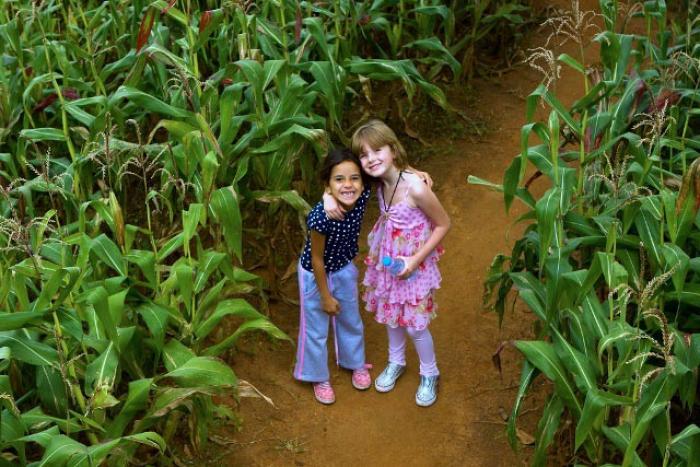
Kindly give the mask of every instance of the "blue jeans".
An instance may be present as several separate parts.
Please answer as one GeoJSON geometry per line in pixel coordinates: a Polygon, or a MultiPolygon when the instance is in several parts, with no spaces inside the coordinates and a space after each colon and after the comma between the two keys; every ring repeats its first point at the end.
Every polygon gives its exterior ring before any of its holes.
{"type": "Polygon", "coordinates": [[[358,298],[358,271],[356,266],[351,262],[339,271],[327,273],[328,286],[332,296],[340,303],[340,312],[333,317],[322,310],[320,293],[313,274],[298,265],[298,273],[300,296],[300,323],[294,376],[297,380],[312,382],[323,382],[329,380],[327,339],[328,341],[329,325],[334,329],[337,365],[353,370],[363,368],[365,363],[365,354],[363,324],[359,313],[358,298]]]}

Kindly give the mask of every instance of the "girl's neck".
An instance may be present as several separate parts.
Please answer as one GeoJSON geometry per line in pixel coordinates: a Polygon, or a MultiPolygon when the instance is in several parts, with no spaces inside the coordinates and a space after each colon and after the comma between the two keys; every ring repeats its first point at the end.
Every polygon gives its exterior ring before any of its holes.
{"type": "Polygon", "coordinates": [[[384,185],[388,187],[393,187],[397,185],[397,182],[400,176],[401,172],[395,165],[391,165],[393,166],[390,168],[380,177],[384,185]]]}

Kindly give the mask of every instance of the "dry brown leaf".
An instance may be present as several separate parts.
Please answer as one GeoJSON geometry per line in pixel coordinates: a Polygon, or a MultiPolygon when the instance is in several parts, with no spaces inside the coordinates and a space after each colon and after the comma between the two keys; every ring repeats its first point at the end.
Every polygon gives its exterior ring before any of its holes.
{"type": "Polygon", "coordinates": [[[516,435],[521,444],[526,445],[534,445],[536,441],[534,437],[528,433],[518,428],[516,428],[516,435]]]}
{"type": "Polygon", "coordinates": [[[239,397],[261,398],[271,405],[276,408],[276,406],[272,400],[272,399],[265,395],[254,386],[250,383],[244,380],[238,380],[237,392],[239,397]]]}

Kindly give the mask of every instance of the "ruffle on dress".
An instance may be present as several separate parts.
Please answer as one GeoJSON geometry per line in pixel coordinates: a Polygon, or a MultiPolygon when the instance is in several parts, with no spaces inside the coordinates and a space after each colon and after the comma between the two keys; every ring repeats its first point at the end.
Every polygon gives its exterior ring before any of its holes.
{"type": "Polygon", "coordinates": [[[444,250],[440,245],[426,257],[409,279],[399,279],[384,268],[382,261],[383,257],[411,256],[422,246],[432,233],[432,226],[429,219],[419,208],[412,207],[403,200],[382,213],[368,237],[369,251],[364,261],[367,267],[363,283],[365,287],[363,298],[367,310],[374,313],[376,321],[394,327],[413,327],[419,330],[424,329],[436,315],[437,306],[433,299],[434,290],[440,288],[441,276],[437,263],[444,250]]]}

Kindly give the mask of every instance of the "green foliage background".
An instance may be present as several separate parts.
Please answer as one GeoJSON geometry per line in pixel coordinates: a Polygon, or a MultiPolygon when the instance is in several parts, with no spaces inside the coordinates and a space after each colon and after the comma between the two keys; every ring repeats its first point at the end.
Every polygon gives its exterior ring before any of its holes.
{"type": "Polygon", "coordinates": [[[425,97],[450,110],[443,92],[432,82],[440,76],[455,81],[474,73],[476,47],[492,32],[507,40],[515,39],[527,8],[513,1],[372,1],[154,1],[0,0],[0,440],[2,465],[124,465],[137,456],[144,462],[168,461],[176,435],[185,436],[196,450],[205,445],[213,419],[236,419],[230,408],[213,404],[213,396],[227,390],[238,396],[239,379],[220,358],[246,332],[261,331],[276,339],[290,340],[262,311],[275,281],[268,283],[249,271],[257,264],[269,264],[275,278],[276,246],[289,241],[288,231],[307,210],[317,164],[332,141],[347,142],[345,112],[358,99],[370,99],[373,82],[400,82],[409,103],[425,97]]]}
{"type": "Polygon", "coordinates": [[[698,465],[700,454],[700,429],[698,425],[698,368],[700,364],[699,270],[700,234],[700,128],[697,105],[700,100],[700,34],[697,2],[679,2],[672,17],[664,1],[647,1],[628,5],[612,0],[600,0],[602,16],[578,10],[550,19],[550,25],[579,46],[580,56],[559,55],[554,66],[567,65],[582,74],[581,98],[568,107],[559,102],[555,92],[542,84],[527,99],[527,124],[521,130],[522,152],[515,157],[499,186],[473,177],[470,181],[502,191],[507,209],[516,198],[528,207],[519,220],[527,224],[524,235],[516,241],[511,254],[495,257],[486,283],[485,298],[503,320],[511,288],[535,315],[537,340],[515,342],[525,359],[519,391],[508,426],[510,442],[517,447],[516,422],[520,407],[538,373],[554,384],[538,426],[533,465],[546,465],[548,447],[554,442],[566,464],[642,466],[647,465],[698,465]],[[600,45],[600,63],[596,68],[585,62],[586,33],[592,26],[599,29],[593,40],[600,45]],[[548,189],[538,198],[529,190],[532,179],[524,179],[529,166],[546,178],[548,189]],[[535,121],[535,109],[540,103],[549,111],[547,121],[535,121]],[[633,22],[644,25],[645,34],[629,33],[627,27],[633,22]]]}

